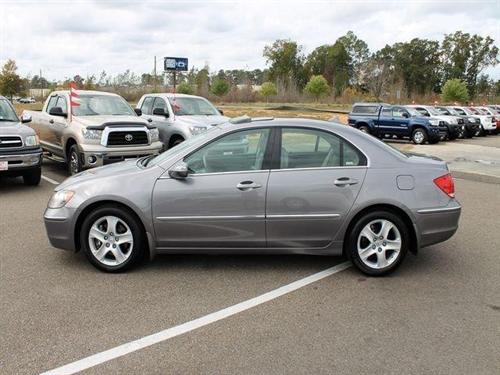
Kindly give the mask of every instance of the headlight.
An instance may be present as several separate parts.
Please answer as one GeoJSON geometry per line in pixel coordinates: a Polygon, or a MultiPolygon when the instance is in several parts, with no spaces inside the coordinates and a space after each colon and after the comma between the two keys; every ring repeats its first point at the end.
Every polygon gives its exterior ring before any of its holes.
{"type": "Polygon", "coordinates": [[[205,131],[206,131],[206,127],[205,127],[194,126],[190,127],[190,132],[194,135],[201,133],[205,131]]]}
{"type": "Polygon", "coordinates": [[[430,119],[429,122],[431,126],[438,126],[439,124],[439,120],[434,119],[430,119]]]}
{"type": "Polygon", "coordinates": [[[157,128],[154,128],[149,130],[151,142],[155,142],[159,140],[159,132],[157,128]]]}
{"type": "Polygon", "coordinates": [[[40,145],[39,144],[39,138],[37,135],[33,135],[31,136],[27,136],[25,139],[25,145],[29,147],[36,146],[40,145]]]}
{"type": "Polygon", "coordinates": [[[74,191],[64,190],[60,190],[62,191],[55,192],[52,196],[48,203],[48,208],[50,208],[55,209],[64,207],[72,198],[75,194],[74,191]]]}
{"type": "Polygon", "coordinates": [[[85,139],[92,140],[100,140],[102,136],[102,130],[90,129],[82,129],[82,134],[85,139]]]}

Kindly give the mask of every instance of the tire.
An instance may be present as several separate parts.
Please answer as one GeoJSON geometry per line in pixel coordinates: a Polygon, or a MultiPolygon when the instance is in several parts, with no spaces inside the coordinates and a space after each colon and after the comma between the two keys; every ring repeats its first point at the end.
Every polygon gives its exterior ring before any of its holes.
{"type": "Polygon", "coordinates": [[[367,134],[371,134],[369,127],[365,125],[363,125],[359,127],[359,129],[360,131],[365,133],[367,134]]]}
{"type": "Polygon", "coordinates": [[[80,236],[80,246],[90,263],[98,269],[107,272],[113,273],[125,271],[135,266],[144,259],[146,238],[142,228],[133,214],[127,210],[115,205],[105,205],[94,210],[85,218],[81,227],[80,236]]]}
{"type": "Polygon", "coordinates": [[[412,131],[411,139],[414,144],[426,144],[424,143],[428,140],[428,136],[426,131],[422,128],[417,128],[412,131]]]}
{"type": "Polygon", "coordinates": [[[38,167],[38,168],[30,170],[30,171],[24,173],[23,176],[23,181],[25,185],[32,186],[38,186],[41,180],[41,167],[38,167]]]}
{"type": "Polygon", "coordinates": [[[74,144],[69,149],[67,161],[68,171],[70,175],[74,175],[82,171],[83,170],[81,158],[76,144],[74,144]]]}
{"type": "Polygon", "coordinates": [[[402,262],[408,251],[410,240],[409,230],[403,220],[397,215],[391,212],[385,211],[375,211],[366,214],[357,221],[348,235],[346,251],[346,254],[357,268],[364,274],[372,276],[381,276],[386,275],[396,270],[402,262]],[[383,228],[390,228],[386,236],[383,228]],[[368,239],[367,234],[374,237],[368,239]],[[388,227],[383,227],[384,222],[388,227]],[[380,236],[384,237],[382,240],[380,236]]]}
{"type": "Polygon", "coordinates": [[[178,136],[173,139],[170,140],[169,145],[169,149],[176,146],[184,141],[185,140],[181,137],[178,137],[178,136]]]}

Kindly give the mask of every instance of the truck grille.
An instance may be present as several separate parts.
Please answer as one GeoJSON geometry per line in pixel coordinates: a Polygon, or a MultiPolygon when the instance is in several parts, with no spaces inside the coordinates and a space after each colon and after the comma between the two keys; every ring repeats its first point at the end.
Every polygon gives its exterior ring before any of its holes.
{"type": "Polygon", "coordinates": [[[146,131],[115,131],[109,133],[107,143],[108,146],[114,146],[121,145],[119,146],[128,145],[147,145],[149,141],[146,131]]]}
{"type": "Polygon", "coordinates": [[[17,148],[22,147],[22,141],[21,137],[17,136],[0,136],[0,147],[1,149],[10,148],[17,148]]]}

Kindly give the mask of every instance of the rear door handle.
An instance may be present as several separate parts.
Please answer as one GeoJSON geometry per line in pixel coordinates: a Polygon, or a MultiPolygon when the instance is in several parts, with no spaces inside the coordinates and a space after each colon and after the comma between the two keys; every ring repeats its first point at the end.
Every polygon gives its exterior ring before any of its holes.
{"type": "Polygon", "coordinates": [[[352,179],[348,177],[342,177],[334,181],[334,185],[341,187],[342,186],[348,186],[357,184],[359,181],[356,179],[352,179]]]}
{"type": "Polygon", "coordinates": [[[252,181],[243,181],[236,186],[238,190],[245,191],[256,189],[261,187],[261,185],[252,181]]]}

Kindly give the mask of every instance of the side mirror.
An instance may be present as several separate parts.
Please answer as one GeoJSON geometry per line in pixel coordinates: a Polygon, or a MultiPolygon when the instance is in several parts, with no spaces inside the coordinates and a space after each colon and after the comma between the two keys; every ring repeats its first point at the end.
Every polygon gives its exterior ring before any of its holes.
{"type": "Polygon", "coordinates": [[[153,111],[153,115],[160,116],[164,116],[166,118],[170,117],[169,116],[169,112],[166,112],[164,108],[154,108],[153,111]]]}
{"type": "Polygon", "coordinates": [[[62,108],[60,107],[52,107],[49,112],[50,115],[54,116],[67,117],[67,113],[63,112],[62,108]]]}
{"type": "Polygon", "coordinates": [[[32,121],[32,116],[30,114],[24,113],[23,113],[21,117],[21,122],[24,123],[28,123],[32,121]]]}
{"type": "Polygon", "coordinates": [[[217,107],[218,112],[222,115],[224,115],[224,113],[222,109],[218,108],[217,107]]]}
{"type": "Polygon", "coordinates": [[[408,112],[403,112],[402,115],[404,118],[409,118],[410,116],[408,112]]]}
{"type": "Polygon", "coordinates": [[[188,167],[186,163],[182,162],[183,163],[178,164],[168,171],[168,173],[171,178],[180,180],[185,179],[188,175],[189,174],[188,167]]]}
{"type": "Polygon", "coordinates": [[[138,116],[142,116],[142,110],[139,108],[135,108],[134,110],[135,112],[138,116]]]}

